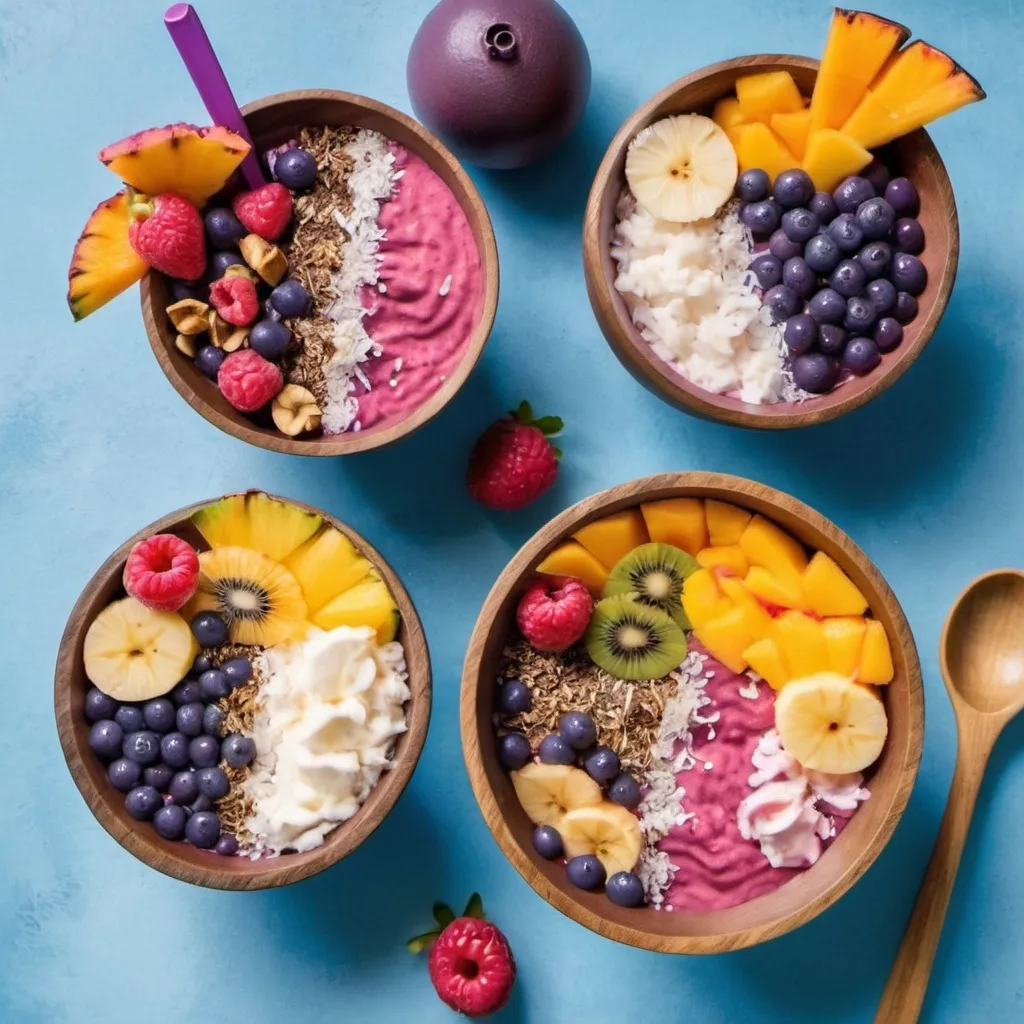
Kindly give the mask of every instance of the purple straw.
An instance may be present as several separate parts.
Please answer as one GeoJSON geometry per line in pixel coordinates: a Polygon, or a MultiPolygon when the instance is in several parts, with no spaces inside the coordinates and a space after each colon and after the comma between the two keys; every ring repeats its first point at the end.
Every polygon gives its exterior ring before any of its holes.
{"type": "MultiPolygon", "coordinates": [[[[200,19],[194,8],[189,3],[177,3],[166,10],[164,17],[164,23],[214,123],[231,129],[253,145],[242,114],[235,100],[229,84],[200,19]]],[[[249,187],[255,189],[266,183],[254,147],[240,165],[249,187]]]]}

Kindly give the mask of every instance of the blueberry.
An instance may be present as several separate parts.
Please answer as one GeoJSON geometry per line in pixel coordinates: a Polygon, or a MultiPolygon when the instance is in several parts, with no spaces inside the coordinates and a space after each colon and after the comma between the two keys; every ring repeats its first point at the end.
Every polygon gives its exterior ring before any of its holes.
{"type": "Polygon", "coordinates": [[[895,221],[895,213],[889,203],[884,198],[874,198],[866,201],[858,207],[856,214],[857,221],[864,233],[865,238],[871,240],[879,240],[887,237],[892,229],[895,221]]]}
{"type": "Polygon", "coordinates": [[[638,876],[632,872],[619,871],[612,875],[606,883],[605,892],[611,902],[623,907],[639,907],[645,903],[645,895],[643,885],[638,876]]]}
{"type": "Polygon", "coordinates": [[[499,687],[496,700],[498,713],[504,718],[510,718],[529,711],[532,705],[532,700],[529,688],[518,679],[511,679],[506,681],[499,687]]]}
{"type": "Polygon", "coordinates": [[[176,718],[177,731],[185,736],[191,738],[199,736],[203,730],[204,705],[199,701],[178,707],[176,718]]]}
{"type": "Polygon", "coordinates": [[[254,759],[257,753],[255,742],[252,738],[237,733],[233,733],[223,739],[221,746],[221,758],[226,761],[228,765],[234,768],[240,768],[249,765],[254,759]]]}
{"type": "Polygon", "coordinates": [[[141,821],[150,820],[163,804],[163,800],[157,790],[153,786],[144,785],[136,787],[129,791],[125,798],[125,809],[132,818],[141,821]]]}
{"type": "Polygon", "coordinates": [[[219,668],[228,679],[233,689],[252,678],[252,665],[248,658],[241,656],[225,660],[219,668]]]}
{"type": "Polygon", "coordinates": [[[205,700],[218,700],[227,696],[231,691],[231,685],[226,675],[220,669],[212,669],[199,676],[199,683],[205,700]]]}
{"type": "Polygon", "coordinates": [[[808,266],[817,274],[824,276],[830,274],[842,259],[842,253],[835,239],[825,233],[821,233],[809,239],[804,249],[804,258],[808,266]]]}
{"type": "Polygon", "coordinates": [[[140,730],[125,735],[122,746],[123,756],[136,763],[145,766],[157,761],[161,753],[160,739],[154,732],[146,730],[140,730]]]}
{"type": "Polygon", "coordinates": [[[91,750],[100,758],[109,761],[121,756],[124,733],[122,727],[114,720],[101,720],[93,724],[89,733],[88,743],[91,750]]]}
{"type": "Polygon", "coordinates": [[[893,247],[898,252],[903,252],[918,256],[923,251],[925,244],[925,237],[923,229],[917,220],[905,217],[897,220],[893,229],[893,247]]]}
{"type": "Polygon", "coordinates": [[[783,284],[791,290],[798,298],[806,300],[814,294],[818,285],[818,277],[802,257],[798,256],[786,261],[783,268],[783,284]]]}
{"type": "Polygon", "coordinates": [[[143,707],[142,711],[145,724],[149,729],[161,734],[165,734],[173,729],[175,722],[175,708],[171,701],[166,698],[157,698],[147,702],[143,707]]]}
{"type": "Polygon", "coordinates": [[[831,391],[837,382],[839,369],[835,359],[820,353],[808,353],[794,358],[792,366],[793,379],[798,387],[813,394],[823,394],[831,391]]]}
{"type": "Polygon", "coordinates": [[[220,756],[220,744],[216,738],[209,736],[201,735],[192,739],[189,745],[189,756],[191,762],[196,769],[215,766],[220,756]]]}
{"type": "Polygon", "coordinates": [[[264,318],[275,322],[279,322],[283,319],[282,315],[271,303],[269,298],[263,302],[263,307],[264,318]]]}
{"type": "Polygon", "coordinates": [[[832,323],[838,323],[843,320],[846,310],[846,300],[837,292],[830,288],[822,288],[808,302],[808,312],[819,324],[832,323]]]}
{"type": "Polygon", "coordinates": [[[202,723],[202,730],[204,734],[219,737],[224,718],[224,712],[215,704],[209,704],[204,708],[202,723]]]}
{"type": "Polygon", "coordinates": [[[768,236],[779,227],[782,211],[778,203],[773,199],[767,199],[746,204],[740,208],[740,219],[751,231],[761,235],[768,236]]]}
{"type": "Polygon", "coordinates": [[[603,745],[595,748],[585,757],[584,766],[588,774],[599,784],[605,784],[610,782],[620,774],[620,763],[618,755],[608,747],[603,745]]]}
{"type": "Polygon", "coordinates": [[[899,177],[889,182],[885,190],[884,197],[899,217],[916,217],[919,211],[919,198],[916,188],[906,177],[899,177]]]}
{"type": "Polygon", "coordinates": [[[188,808],[189,814],[199,812],[210,811],[213,807],[213,802],[209,797],[204,794],[200,793],[188,808]]]}
{"type": "Polygon", "coordinates": [[[303,317],[308,313],[310,304],[310,295],[302,284],[294,278],[289,278],[282,282],[273,289],[268,300],[269,304],[284,317],[303,317]]]}
{"type": "Polygon", "coordinates": [[[781,218],[781,228],[789,239],[802,245],[818,234],[821,225],[817,216],[808,209],[802,207],[786,211],[781,218]]]}
{"type": "Polygon", "coordinates": [[[864,240],[863,230],[852,213],[841,214],[832,221],[826,230],[828,235],[832,238],[842,253],[849,254],[856,252],[861,246],[864,240]]]}
{"type": "Polygon", "coordinates": [[[210,275],[213,280],[217,280],[223,277],[229,267],[234,266],[244,266],[246,265],[240,253],[236,250],[215,252],[210,261],[210,275]]]}
{"type": "Polygon", "coordinates": [[[768,289],[763,296],[762,303],[769,310],[773,323],[779,323],[783,322],[798,312],[802,304],[797,294],[790,288],[784,284],[780,284],[768,289]]]}
{"type": "Polygon", "coordinates": [[[905,292],[915,297],[919,295],[925,290],[927,283],[927,272],[922,262],[915,256],[909,253],[901,252],[894,255],[889,274],[890,278],[899,291],[905,292]]]}
{"type": "Polygon", "coordinates": [[[874,339],[880,352],[887,353],[897,349],[903,340],[903,327],[894,317],[882,317],[875,326],[874,339]]]}
{"type": "Polygon", "coordinates": [[[547,764],[570,765],[575,761],[575,752],[569,743],[560,735],[555,732],[544,737],[539,746],[538,754],[541,762],[547,764]]]}
{"type": "Polygon", "coordinates": [[[162,760],[173,769],[182,769],[187,767],[189,763],[188,745],[189,741],[187,736],[180,732],[173,732],[162,737],[160,745],[162,760]]]}
{"type": "Polygon", "coordinates": [[[639,804],[641,799],[641,792],[640,787],[633,775],[623,771],[612,782],[608,789],[608,797],[612,801],[631,810],[636,808],[639,804]]]}
{"type": "Polygon", "coordinates": [[[198,781],[196,773],[189,771],[180,771],[173,776],[169,788],[169,795],[176,804],[191,805],[199,795],[198,781]]]}
{"type": "Polygon", "coordinates": [[[205,652],[201,652],[194,660],[193,664],[190,670],[191,674],[197,678],[205,672],[215,667],[212,659],[209,654],[205,652]]]}
{"type": "Polygon", "coordinates": [[[546,860],[553,860],[563,856],[564,849],[561,836],[555,828],[549,825],[540,825],[534,828],[532,835],[532,844],[537,853],[546,860]]]}
{"type": "Polygon", "coordinates": [[[276,180],[292,191],[304,191],[312,188],[317,176],[317,166],[314,157],[307,151],[297,147],[291,147],[277,157],[274,167],[274,176],[276,180]]]}
{"type": "Polygon", "coordinates": [[[885,278],[879,278],[868,283],[865,289],[865,296],[871,300],[880,315],[888,312],[895,307],[897,295],[896,289],[892,282],[885,278]]]}
{"type": "Polygon", "coordinates": [[[217,854],[223,856],[234,856],[238,850],[238,842],[235,836],[228,834],[221,834],[215,845],[214,849],[217,854]]]}
{"type": "Polygon", "coordinates": [[[904,291],[897,292],[896,301],[893,310],[893,316],[899,323],[905,325],[909,323],[917,316],[918,310],[918,302],[914,296],[904,291]]]}
{"type": "Polygon", "coordinates": [[[765,253],[756,257],[750,265],[750,269],[755,275],[760,286],[764,289],[769,289],[782,282],[782,264],[779,258],[769,253],[765,253]]]}
{"type": "Polygon", "coordinates": [[[801,354],[810,350],[816,343],[819,332],[817,321],[807,313],[799,313],[787,320],[784,331],[784,340],[790,352],[795,355],[801,354]]]}
{"type": "Polygon", "coordinates": [[[597,729],[593,719],[590,715],[577,711],[571,711],[562,715],[559,720],[558,727],[560,735],[576,750],[583,750],[595,745],[597,738],[597,729]]]}
{"type": "Polygon", "coordinates": [[[198,681],[193,679],[186,679],[179,683],[175,687],[171,692],[171,697],[174,703],[179,707],[188,704],[197,702],[202,700],[202,693],[198,681]]]}
{"type": "Polygon", "coordinates": [[[736,192],[739,198],[747,203],[760,201],[769,197],[771,183],[768,175],[763,169],[751,169],[741,173],[737,179],[736,192]]]}
{"type": "Polygon", "coordinates": [[[606,877],[606,872],[600,860],[594,855],[587,854],[571,858],[566,865],[566,870],[569,881],[575,886],[587,891],[592,891],[602,887],[606,877]]]}
{"type": "Polygon", "coordinates": [[[154,828],[161,837],[172,841],[181,839],[184,835],[188,816],[183,807],[173,804],[168,804],[158,809],[153,817],[154,828]]]}
{"type": "Polygon", "coordinates": [[[279,360],[286,352],[291,341],[292,333],[283,323],[263,318],[252,327],[249,336],[249,347],[269,361],[279,360]]]}
{"type": "Polygon", "coordinates": [[[500,736],[497,742],[497,754],[499,762],[508,770],[518,770],[531,760],[532,752],[528,739],[521,733],[511,732],[500,736]]]}
{"type": "Polygon", "coordinates": [[[873,339],[866,337],[855,337],[850,340],[845,349],[842,360],[844,367],[858,375],[865,375],[875,368],[882,359],[877,345],[873,339]]]}
{"type": "Polygon", "coordinates": [[[115,720],[121,727],[125,733],[135,732],[145,729],[146,725],[143,713],[140,708],[130,705],[123,705],[117,711],[114,716],[115,720]]]}
{"type": "Polygon", "coordinates": [[[216,801],[226,796],[230,788],[229,780],[223,769],[217,766],[211,766],[199,770],[196,774],[200,793],[207,796],[212,800],[216,801]]]}
{"type": "Polygon", "coordinates": [[[863,177],[857,176],[847,177],[832,193],[838,209],[842,213],[855,213],[859,206],[864,202],[875,197],[875,190],[870,181],[863,177]]]}
{"type": "Polygon", "coordinates": [[[877,311],[871,300],[864,296],[854,296],[848,300],[846,313],[843,326],[852,334],[859,334],[871,329],[877,317],[877,311]]]}
{"type": "Polygon", "coordinates": [[[142,777],[142,770],[141,766],[123,757],[112,761],[108,767],[108,779],[113,787],[123,793],[127,793],[138,785],[142,777]]]}
{"type": "Polygon", "coordinates": [[[888,170],[882,162],[876,157],[862,173],[862,177],[869,181],[874,189],[876,195],[881,196],[890,180],[890,175],[888,170]]]}
{"type": "Polygon", "coordinates": [[[873,241],[866,244],[859,252],[855,258],[865,272],[868,279],[872,280],[882,277],[889,269],[892,257],[892,249],[887,243],[879,241],[873,241]]]}
{"type": "Polygon", "coordinates": [[[831,288],[845,298],[861,295],[867,282],[867,275],[859,263],[851,259],[845,259],[839,263],[829,280],[831,288]]]}
{"type": "Polygon", "coordinates": [[[226,643],[228,638],[228,627],[222,618],[213,611],[204,611],[197,614],[191,621],[190,625],[193,633],[200,645],[204,647],[217,647],[226,643]]]}
{"type": "Polygon", "coordinates": [[[814,194],[814,187],[811,179],[805,171],[798,168],[784,171],[776,177],[772,191],[773,196],[782,207],[787,210],[805,206],[810,201],[814,194]]]}
{"type": "Polygon", "coordinates": [[[164,763],[159,763],[152,766],[145,768],[143,774],[143,780],[145,784],[151,786],[162,793],[166,792],[173,777],[174,771],[171,767],[164,763]]]}
{"type": "Polygon", "coordinates": [[[819,328],[819,332],[817,345],[820,352],[829,356],[839,356],[845,347],[847,339],[846,329],[834,324],[822,324],[819,328]]]}
{"type": "Polygon", "coordinates": [[[839,212],[834,199],[830,193],[819,191],[814,194],[807,204],[807,208],[817,215],[821,224],[827,224],[837,217],[839,212]]]}
{"type": "Polygon", "coordinates": [[[226,357],[226,353],[221,349],[209,343],[198,349],[193,361],[197,369],[204,375],[211,379],[216,379],[220,366],[226,357]]]}
{"type": "Polygon", "coordinates": [[[205,288],[194,281],[190,282],[177,279],[171,279],[171,294],[173,302],[177,302],[186,299],[195,300],[205,302],[208,300],[208,294],[205,288]]]}
{"type": "Polygon", "coordinates": [[[199,849],[213,849],[220,837],[220,820],[217,814],[209,811],[200,811],[193,814],[187,821],[185,827],[185,838],[199,849]]]}
{"type": "Polygon", "coordinates": [[[794,257],[803,255],[803,245],[791,239],[785,230],[786,216],[784,213],[782,220],[783,225],[771,235],[768,246],[770,254],[782,262],[794,257]]]}
{"type": "Polygon", "coordinates": [[[204,221],[208,237],[213,247],[219,249],[230,249],[247,234],[245,229],[232,210],[222,207],[215,207],[207,211],[204,217],[204,221]]]}
{"type": "Polygon", "coordinates": [[[106,719],[113,720],[119,707],[118,702],[93,686],[86,694],[84,705],[85,718],[91,723],[106,719]]]}

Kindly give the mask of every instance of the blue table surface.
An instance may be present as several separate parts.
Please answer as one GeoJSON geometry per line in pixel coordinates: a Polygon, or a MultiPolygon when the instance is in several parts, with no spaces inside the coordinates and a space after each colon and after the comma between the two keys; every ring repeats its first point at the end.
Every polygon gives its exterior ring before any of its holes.
{"type": "MultiPolygon", "coordinates": [[[[650,1019],[775,1022],[871,1021],[936,832],[952,771],[956,732],[936,665],[938,634],[949,603],[976,573],[1024,560],[1022,276],[1008,244],[1024,213],[1019,177],[1024,161],[1018,70],[1024,30],[1018,0],[888,0],[882,8],[980,75],[990,99],[939,122],[933,131],[955,187],[961,219],[961,272],[944,320],[920,362],[884,397],[837,423],[780,435],[746,433],[685,417],[646,392],[621,368],[599,334],[585,294],[580,255],[581,216],[592,176],[614,130],[636,106],[673,79],[701,65],[746,52],[820,53],[830,5],[822,0],[719,0],[709,5],[668,0],[565,0],[590,47],[595,85],[583,122],[569,144],[540,167],[509,174],[472,173],[494,218],[502,269],[501,308],[482,363],[460,395],[429,428],[392,450],[328,462],[252,449],[209,426],[172,391],[147,346],[134,293],[74,326],[64,304],[66,267],[80,225],[115,183],[92,155],[104,144],[146,126],[205,115],[163,28],[158,0],[0,0],[0,168],[3,337],[0,632],[6,644],[0,779],[0,1020],[5,1022],[276,1021],[442,1022],[455,1018],[434,996],[424,966],[402,943],[427,925],[433,899],[459,903],[478,889],[518,956],[519,982],[499,1021],[636,1023],[650,1019]],[[465,774],[456,719],[462,655],[482,599],[511,554],[548,518],[583,496],[638,475],[687,468],[744,474],[792,493],[831,517],[873,557],[903,603],[919,645],[927,694],[927,731],[920,777],[896,836],[857,888],[807,927],[759,948],[712,958],[673,958],[623,947],[588,932],[543,903],[505,860],[480,817],[465,774]],[[61,631],[80,589],[107,554],[141,526],[184,504],[252,486],[320,504],[362,531],[403,575],[429,633],[436,684],[432,725],[421,763],[402,800],[372,839],[336,868],[291,889],[249,894],[204,891],[159,875],[121,850],[93,819],[66,771],[53,724],[50,678],[61,631]],[[564,465],[554,490],[521,514],[488,514],[463,489],[465,454],[484,425],[522,398],[566,420],[564,465]]],[[[923,1018],[932,1023],[1024,1020],[1021,952],[1024,947],[1024,720],[1008,729],[994,755],[950,908],[923,1018]]],[[[297,87],[340,87],[410,110],[403,74],[407,48],[430,0],[211,0],[201,12],[240,100],[297,87]]]]}

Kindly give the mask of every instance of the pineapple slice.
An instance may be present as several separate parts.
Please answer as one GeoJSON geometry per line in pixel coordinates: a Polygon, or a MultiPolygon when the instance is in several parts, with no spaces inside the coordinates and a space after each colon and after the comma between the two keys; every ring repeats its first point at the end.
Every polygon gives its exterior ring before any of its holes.
{"type": "Polygon", "coordinates": [[[764,567],[781,580],[798,583],[807,565],[807,559],[803,546],[794,538],[779,527],[760,515],[755,515],[741,537],[739,543],[751,565],[764,567]]]}
{"type": "Polygon", "coordinates": [[[804,102],[792,76],[788,71],[781,70],[748,75],[738,78],[735,85],[736,94],[740,110],[746,122],[758,122],[767,125],[770,121],[773,114],[799,111],[803,109],[804,102]]]}
{"type": "Polygon", "coordinates": [[[374,572],[369,578],[334,598],[313,617],[314,624],[327,631],[342,626],[358,627],[367,626],[377,630],[377,642],[381,645],[392,641],[397,633],[399,622],[399,612],[386,584],[374,572]]]}
{"type": "Polygon", "coordinates": [[[672,498],[640,505],[651,541],[670,544],[681,549],[694,556],[702,549],[708,546],[708,533],[703,501],[693,498],[672,498]]]}
{"type": "Polygon", "coordinates": [[[900,24],[869,13],[835,8],[826,45],[810,103],[812,129],[840,128],[857,106],[871,83],[892,53],[910,37],[910,31],[900,24]]]}
{"type": "Polygon", "coordinates": [[[732,609],[733,603],[724,596],[712,572],[707,569],[700,569],[688,577],[684,583],[682,599],[683,609],[692,626],[696,627],[718,618],[732,609]]]}
{"type": "Polygon", "coordinates": [[[813,557],[803,575],[802,584],[810,609],[822,616],[860,616],[867,610],[868,601],[852,581],[833,559],[820,550],[813,557]]]}
{"type": "Polygon", "coordinates": [[[613,567],[626,555],[635,548],[648,542],[648,535],[641,512],[636,509],[629,509],[602,518],[583,527],[573,535],[603,566],[613,567]]]}
{"type": "Polygon", "coordinates": [[[768,682],[771,687],[777,691],[782,689],[789,680],[790,676],[783,657],[778,645],[774,639],[766,637],[752,645],[741,655],[748,663],[750,668],[768,682]]]}
{"type": "Polygon", "coordinates": [[[888,637],[882,623],[876,620],[867,620],[862,652],[858,682],[865,684],[885,685],[891,682],[894,676],[894,669],[888,637]]]}
{"type": "Polygon", "coordinates": [[[872,154],[848,133],[829,129],[819,129],[812,132],[809,137],[805,154],[801,165],[811,178],[816,188],[821,191],[832,191],[848,176],[858,173],[871,162],[872,154]]]}
{"type": "Polygon", "coordinates": [[[609,570],[578,542],[574,540],[563,544],[552,552],[538,565],[537,570],[541,574],[579,579],[593,595],[598,595],[602,593],[609,576],[609,570]]]}
{"type": "Polygon", "coordinates": [[[919,39],[914,41],[893,55],[870,85],[870,93],[889,110],[896,110],[907,105],[929,89],[955,74],[959,70],[955,62],[948,55],[919,39]]]}
{"type": "Polygon", "coordinates": [[[310,616],[314,615],[330,601],[363,580],[371,571],[371,563],[361,556],[349,539],[334,527],[326,527],[290,554],[283,563],[299,582],[310,616]]]}
{"type": "Polygon", "coordinates": [[[705,504],[707,524],[711,546],[725,546],[738,544],[744,530],[752,517],[752,513],[744,509],[728,503],[708,499],[705,504]]]}
{"type": "Polygon", "coordinates": [[[718,575],[731,575],[741,579],[747,575],[749,566],[743,551],[737,544],[727,546],[709,547],[699,551],[696,557],[699,564],[706,568],[711,569],[718,575]]]}
{"type": "Polygon", "coordinates": [[[739,101],[733,96],[729,96],[718,101],[715,105],[712,112],[712,119],[726,132],[737,125],[745,123],[745,118],[740,108],[739,101]]]}
{"type": "Polygon", "coordinates": [[[324,522],[321,517],[261,492],[250,491],[243,494],[232,495],[197,511],[192,517],[192,521],[211,548],[228,547],[245,547],[261,553],[276,562],[281,562],[317,532],[324,522]]]}
{"type": "Polygon", "coordinates": [[[778,135],[797,158],[802,160],[804,156],[811,123],[811,115],[809,109],[803,109],[798,111],[785,113],[781,112],[773,115],[770,122],[771,129],[778,135]]]}
{"type": "Polygon", "coordinates": [[[862,651],[866,629],[866,620],[860,616],[826,618],[823,628],[830,670],[849,678],[853,678],[859,674],[862,651]]]}
{"type": "Polygon", "coordinates": [[[800,584],[800,580],[789,577],[782,579],[777,577],[764,567],[755,565],[751,567],[744,582],[747,589],[764,604],[785,609],[806,610],[807,603],[800,584]]]}
{"type": "Polygon", "coordinates": [[[822,622],[797,611],[787,611],[773,622],[772,632],[793,678],[800,678],[829,670],[829,665],[827,649],[822,622]]]}
{"type": "Polygon", "coordinates": [[[765,124],[759,122],[734,126],[728,134],[736,150],[740,171],[761,168],[773,179],[786,170],[798,167],[800,163],[779,137],[765,124]]]}

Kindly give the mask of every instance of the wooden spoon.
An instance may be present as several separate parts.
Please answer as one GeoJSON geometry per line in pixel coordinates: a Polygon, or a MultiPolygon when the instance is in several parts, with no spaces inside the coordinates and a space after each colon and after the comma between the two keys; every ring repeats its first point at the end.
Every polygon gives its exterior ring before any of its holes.
{"type": "Polygon", "coordinates": [[[947,617],[940,643],[940,666],[957,722],[958,750],[952,785],[933,854],[875,1018],[875,1024],[912,1024],[918,1019],[974,807],[991,750],[1006,723],[1024,707],[1024,571],[1000,570],[979,577],[961,594],[947,617]]]}

